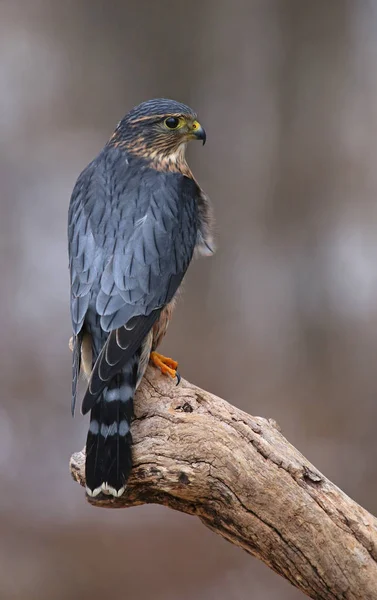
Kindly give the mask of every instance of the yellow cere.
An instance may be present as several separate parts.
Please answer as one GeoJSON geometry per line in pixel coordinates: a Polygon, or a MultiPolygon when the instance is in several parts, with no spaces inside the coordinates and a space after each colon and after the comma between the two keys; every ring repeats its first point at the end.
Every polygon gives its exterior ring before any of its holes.
{"type": "Polygon", "coordinates": [[[192,124],[192,128],[195,132],[195,130],[200,128],[201,127],[199,122],[195,120],[195,122],[194,120],[192,124]]]}

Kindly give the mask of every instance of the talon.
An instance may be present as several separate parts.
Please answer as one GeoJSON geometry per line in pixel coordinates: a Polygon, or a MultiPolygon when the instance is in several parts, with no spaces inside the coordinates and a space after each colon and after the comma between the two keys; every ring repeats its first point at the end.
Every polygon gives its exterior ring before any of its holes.
{"type": "Polygon", "coordinates": [[[150,355],[150,359],[154,366],[160,369],[161,373],[168,375],[175,380],[176,376],[179,382],[181,378],[177,370],[178,362],[170,358],[164,356],[158,353],[153,351],[150,355]]]}
{"type": "Polygon", "coordinates": [[[176,377],[177,381],[176,386],[178,386],[181,380],[181,376],[178,370],[176,370],[176,377]]]}

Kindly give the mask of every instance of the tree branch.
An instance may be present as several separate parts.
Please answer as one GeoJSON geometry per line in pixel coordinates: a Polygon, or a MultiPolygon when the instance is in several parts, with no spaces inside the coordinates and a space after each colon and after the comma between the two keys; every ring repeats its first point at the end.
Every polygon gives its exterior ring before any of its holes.
{"type": "MultiPolygon", "coordinates": [[[[348,497],[317,470],[281,435],[275,421],[250,416],[219,398],[198,388],[183,380],[178,388],[150,366],[135,399],[135,419],[132,426],[134,445],[134,467],[125,494],[119,499],[107,496],[87,499],[91,504],[104,507],[126,507],[149,503],[157,503],[199,517],[206,526],[261,560],[313,599],[377,600],[377,520],[348,497]]],[[[84,486],[84,454],[80,452],[72,455],[70,467],[74,479],[84,486]]]]}

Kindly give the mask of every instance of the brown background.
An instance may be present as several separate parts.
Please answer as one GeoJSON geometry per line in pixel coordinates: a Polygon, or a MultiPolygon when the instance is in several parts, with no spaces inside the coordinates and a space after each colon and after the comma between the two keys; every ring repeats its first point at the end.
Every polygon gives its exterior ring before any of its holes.
{"type": "Polygon", "coordinates": [[[71,481],[67,468],[70,453],[83,447],[88,419],[70,417],[70,369],[66,219],[69,196],[78,173],[100,149],[123,114],[135,104],[151,97],[170,96],[194,106],[207,130],[208,144],[189,147],[190,165],[213,200],[217,217],[218,254],[213,258],[194,263],[164,348],[180,361],[182,375],[252,413],[277,419],[284,433],[317,467],[368,509],[377,513],[377,34],[377,3],[371,1],[323,0],[214,0],[192,1],[2,0],[0,4],[0,274],[1,278],[0,533],[0,598],[38,600],[119,598],[146,599],[294,600],[304,597],[261,564],[213,534],[193,519],[153,506],[114,512],[91,508],[85,502],[83,491],[71,481]]]}

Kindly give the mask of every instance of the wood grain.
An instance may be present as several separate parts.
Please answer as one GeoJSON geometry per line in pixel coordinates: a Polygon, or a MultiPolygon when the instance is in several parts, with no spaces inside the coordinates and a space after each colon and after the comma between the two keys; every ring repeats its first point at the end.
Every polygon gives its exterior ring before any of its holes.
{"type": "MultiPolygon", "coordinates": [[[[120,499],[104,496],[86,499],[93,505],[110,508],[127,507],[148,503],[157,503],[198,517],[209,528],[261,560],[311,598],[325,600],[343,599],[352,600],[377,600],[377,520],[347,496],[312,465],[283,437],[274,421],[248,415],[225,401],[183,380],[178,387],[150,366],[135,399],[135,419],[132,425],[134,466],[125,494],[120,499]]],[[[72,455],[70,466],[74,479],[84,486],[84,452],[72,455]]]]}

